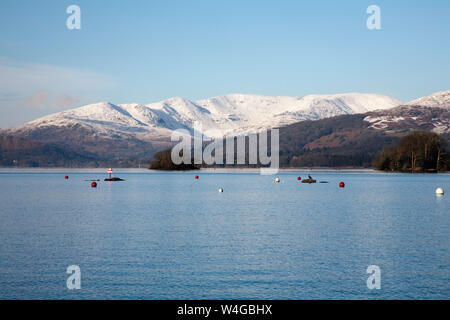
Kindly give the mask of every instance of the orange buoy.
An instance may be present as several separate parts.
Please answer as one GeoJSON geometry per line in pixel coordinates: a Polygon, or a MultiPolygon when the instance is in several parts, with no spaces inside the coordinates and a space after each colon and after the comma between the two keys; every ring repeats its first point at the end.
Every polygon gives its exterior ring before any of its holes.
{"type": "Polygon", "coordinates": [[[67,181],[69,178],[69,176],[66,175],[65,178],[67,181]]]}
{"type": "Polygon", "coordinates": [[[300,181],[301,179],[300,175],[298,178],[297,176],[297,180],[300,181]]]}
{"type": "Polygon", "coordinates": [[[92,182],[91,185],[92,188],[96,188],[97,187],[97,183],[96,182],[92,182]]]}
{"type": "Polygon", "coordinates": [[[341,181],[339,184],[340,189],[341,188],[344,188],[345,187],[345,183],[341,181]]]}

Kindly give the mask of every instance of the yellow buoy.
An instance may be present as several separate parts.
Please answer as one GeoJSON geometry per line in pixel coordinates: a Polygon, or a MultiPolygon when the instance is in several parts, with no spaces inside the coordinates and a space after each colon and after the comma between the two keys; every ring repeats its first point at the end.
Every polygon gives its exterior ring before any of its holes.
{"type": "Polygon", "coordinates": [[[444,190],[441,188],[437,188],[436,190],[436,194],[439,195],[443,195],[444,194],[444,190]]]}
{"type": "Polygon", "coordinates": [[[276,183],[279,183],[280,181],[279,177],[278,179],[277,177],[275,180],[276,183]]]}

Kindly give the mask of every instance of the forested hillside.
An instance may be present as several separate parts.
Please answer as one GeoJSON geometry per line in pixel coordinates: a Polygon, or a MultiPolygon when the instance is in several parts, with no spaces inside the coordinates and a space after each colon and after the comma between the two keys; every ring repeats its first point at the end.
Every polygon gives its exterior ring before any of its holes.
{"type": "Polygon", "coordinates": [[[400,140],[400,135],[394,134],[387,134],[386,132],[369,128],[369,123],[363,120],[365,115],[359,114],[357,115],[346,115],[315,121],[306,121],[294,124],[280,129],[280,165],[284,167],[318,167],[322,166],[331,167],[371,167],[373,159],[382,148],[388,145],[393,145],[400,140]]]}

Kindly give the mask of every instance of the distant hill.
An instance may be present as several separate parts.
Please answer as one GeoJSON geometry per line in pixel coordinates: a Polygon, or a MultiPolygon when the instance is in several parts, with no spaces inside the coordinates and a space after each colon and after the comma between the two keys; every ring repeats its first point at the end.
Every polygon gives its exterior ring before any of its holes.
{"type": "Polygon", "coordinates": [[[314,121],[305,121],[280,128],[280,165],[286,167],[371,167],[375,156],[386,146],[393,146],[404,136],[413,131],[427,131],[439,134],[446,140],[450,142],[450,91],[437,93],[430,96],[419,99],[407,104],[390,109],[370,112],[363,114],[347,115],[314,121]]]}
{"type": "Polygon", "coordinates": [[[370,167],[375,156],[383,147],[396,144],[401,137],[414,130],[423,130],[437,133],[450,140],[450,91],[438,93],[398,106],[399,102],[383,95],[353,94],[294,97],[272,97],[252,95],[230,95],[193,102],[178,98],[144,106],[136,104],[120,105],[101,103],[70,110],[39,119],[19,127],[0,130],[2,141],[0,148],[0,165],[94,167],[102,166],[131,167],[147,167],[156,152],[167,149],[171,145],[170,134],[176,127],[191,130],[194,121],[201,120],[205,129],[215,127],[232,132],[279,127],[280,131],[280,166],[285,167],[370,167]]]}
{"type": "Polygon", "coordinates": [[[394,144],[399,140],[400,136],[369,128],[369,123],[363,121],[366,115],[349,115],[341,116],[315,121],[306,121],[280,128],[280,166],[286,167],[370,167],[373,160],[376,155],[384,146],[394,144]]]}
{"type": "Polygon", "coordinates": [[[67,148],[57,146],[52,144],[48,144],[16,137],[6,136],[0,136],[0,166],[9,167],[15,166],[20,167],[104,167],[148,167],[149,159],[146,157],[142,158],[138,157],[118,159],[101,158],[94,154],[86,152],[82,154],[73,151],[67,148]]]}
{"type": "Polygon", "coordinates": [[[163,150],[171,145],[170,137],[174,129],[184,129],[192,133],[194,122],[201,121],[203,130],[217,129],[224,134],[231,133],[244,135],[251,131],[271,128],[310,119],[315,120],[342,114],[351,114],[365,112],[381,108],[387,109],[398,105],[402,102],[389,97],[375,94],[350,93],[330,95],[310,95],[302,97],[287,97],[241,94],[231,94],[193,102],[182,98],[173,98],[145,105],[136,104],[123,104],[117,105],[106,102],[96,103],[50,115],[13,128],[0,129],[0,135],[6,135],[53,145],[63,149],[69,149],[80,154],[92,154],[98,159],[107,159],[113,161],[127,159],[146,158],[150,160],[157,151],[163,150]]]}
{"type": "Polygon", "coordinates": [[[0,165],[5,166],[39,167],[46,167],[50,166],[61,167],[69,167],[90,166],[95,165],[96,159],[91,156],[85,156],[60,148],[47,144],[42,143],[35,141],[26,140],[21,138],[8,136],[0,136],[0,165]]]}

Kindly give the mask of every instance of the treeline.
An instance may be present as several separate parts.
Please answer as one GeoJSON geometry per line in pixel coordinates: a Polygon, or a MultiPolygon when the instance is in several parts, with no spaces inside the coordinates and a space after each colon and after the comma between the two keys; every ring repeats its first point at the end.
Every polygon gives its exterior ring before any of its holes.
{"type": "Polygon", "coordinates": [[[379,170],[407,172],[433,172],[446,171],[450,170],[450,157],[446,149],[447,145],[446,139],[432,132],[417,131],[407,135],[400,140],[396,146],[392,147],[385,147],[377,156],[373,164],[374,167],[379,170]]]}

